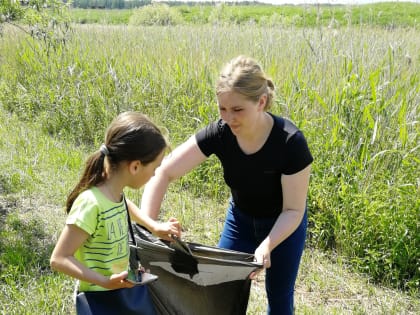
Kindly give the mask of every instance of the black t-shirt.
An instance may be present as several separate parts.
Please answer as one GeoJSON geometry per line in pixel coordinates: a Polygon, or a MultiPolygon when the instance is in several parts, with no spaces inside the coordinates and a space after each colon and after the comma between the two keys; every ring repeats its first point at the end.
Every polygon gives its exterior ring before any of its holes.
{"type": "Polygon", "coordinates": [[[282,174],[290,175],[299,172],[311,163],[313,159],[303,134],[293,123],[286,119],[270,114],[275,121],[267,141],[260,150],[252,154],[245,154],[240,148],[236,138],[226,123],[221,119],[210,124],[196,134],[197,143],[201,151],[207,156],[215,154],[222,163],[225,182],[230,187],[233,200],[242,211],[256,217],[269,217],[278,216],[282,210],[282,195],[281,178],[282,174]]]}

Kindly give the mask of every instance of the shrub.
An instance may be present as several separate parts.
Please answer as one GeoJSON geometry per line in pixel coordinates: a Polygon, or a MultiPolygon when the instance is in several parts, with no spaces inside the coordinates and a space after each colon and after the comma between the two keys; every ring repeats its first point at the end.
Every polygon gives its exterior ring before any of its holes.
{"type": "Polygon", "coordinates": [[[147,6],[134,10],[132,15],[129,20],[129,25],[142,25],[147,26],[156,25],[165,26],[182,24],[183,20],[181,15],[176,8],[170,7],[165,4],[155,4],[147,6]]]}

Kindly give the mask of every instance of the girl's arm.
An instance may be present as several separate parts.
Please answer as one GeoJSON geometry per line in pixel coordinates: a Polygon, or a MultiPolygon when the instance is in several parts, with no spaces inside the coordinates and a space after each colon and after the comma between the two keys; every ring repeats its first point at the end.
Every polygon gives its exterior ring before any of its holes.
{"type": "Polygon", "coordinates": [[[127,287],[131,287],[134,285],[124,280],[128,275],[127,271],[117,274],[112,275],[109,277],[104,276],[88,268],[80,262],[74,257],[74,254],[79,247],[86,241],[89,236],[89,234],[75,225],[71,224],[65,226],[53,251],[50,261],[51,268],[80,280],[98,285],[108,289],[114,289],[127,287]]]}
{"type": "Polygon", "coordinates": [[[161,204],[170,182],[182,176],[201,163],[206,160],[207,157],[202,153],[196,142],[195,136],[191,136],[188,140],[173,150],[163,161],[160,167],[158,167],[154,175],[146,185],[143,193],[141,205],[141,211],[146,213],[150,217],[156,220],[158,217],[160,210],[161,204]]]}
{"type": "Polygon", "coordinates": [[[150,232],[162,239],[170,241],[172,240],[171,235],[175,235],[181,238],[181,226],[176,218],[169,218],[168,222],[162,223],[157,222],[151,218],[145,213],[138,208],[131,200],[126,199],[129,212],[130,212],[130,216],[132,220],[147,228],[150,232]]]}
{"type": "Polygon", "coordinates": [[[270,255],[271,251],[294,232],[300,224],[305,213],[311,165],[292,175],[282,175],[283,207],[282,213],[281,213],[269,234],[258,247],[255,252],[256,261],[263,264],[265,268],[269,268],[271,266],[270,255]]]}

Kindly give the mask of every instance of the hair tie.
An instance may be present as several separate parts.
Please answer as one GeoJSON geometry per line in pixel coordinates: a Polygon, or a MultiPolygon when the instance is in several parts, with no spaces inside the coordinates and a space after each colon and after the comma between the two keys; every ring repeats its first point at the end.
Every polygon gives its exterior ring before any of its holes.
{"type": "Polygon", "coordinates": [[[106,145],[104,144],[103,143],[100,147],[99,151],[100,151],[103,155],[108,156],[110,152],[109,151],[106,145]]]}

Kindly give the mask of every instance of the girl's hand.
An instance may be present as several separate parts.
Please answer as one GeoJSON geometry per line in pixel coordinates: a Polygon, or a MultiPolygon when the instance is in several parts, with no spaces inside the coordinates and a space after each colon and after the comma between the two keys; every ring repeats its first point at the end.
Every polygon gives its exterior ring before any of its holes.
{"type": "Polygon", "coordinates": [[[108,279],[107,277],[105,281],[101,286],[102,286],[107,289],[113,290],[114,289],[127,288],[131,288],[135,285],[134,284],[128,281],[127,282],[128,273],[127,271],[123,271],[122,273],[116,274],[111,275],[108,279]]]}
{"type": "Polygon", "coordinates": [[[160,238],[168,241],[172,241],[172,237],[170,236],[174,235],[178,237],[179,239],[181,236],[181,226],[179,222],[176,218],[171,217],[167,222],[162,223],[158,223],[155,228],[153,234],[154,234],[160,238]]]}
{"type": "Polygon", "coordinates": [[[265,269],[271,267],[271,261],[270,257],[271,251],[268,245],[264,242],[262,242],[258,248],[256,250],[254,254],[255,260],[258,263],[262,264],[263,266],[262,268],[255,271],[250,274],[249,278],[252,279],[256,279],[259,273],[265,269]]]}

